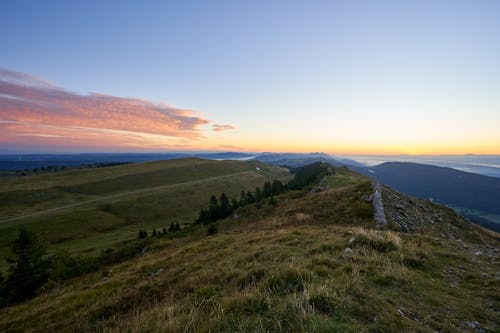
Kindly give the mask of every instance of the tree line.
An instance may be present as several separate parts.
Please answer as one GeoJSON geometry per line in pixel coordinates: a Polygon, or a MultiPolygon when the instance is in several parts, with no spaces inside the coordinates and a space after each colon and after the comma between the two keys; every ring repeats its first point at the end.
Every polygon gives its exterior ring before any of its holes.
{"type": "MultiPolygon", "coordinates": [[[[169,233],[173,233],[181,230],[181,227],[178,221],[175,223],[171,222],[173,223],[170,224],[168,230],[165,226],[157,231],[154,227],[151,232],[151,238],[160,238],[167,235],[169,233]]],[[[148,237],[148,233],[146,230],[140,229],[138,233],[138,238],[140,239],[144,239],[148,237]]]]}
{"type": "Polygon", "coordinates": [[[236,210],[241,207],[264,200],[271,197],[271,203],[276,203],[274,196],[281,194],[289,190],[297,190],[302,189],[320,181],[324,177],[334,172],[330,165],[324,162],[317,162],[308,165],[290,169],[294,175],[294,178],[286,184],[276,179],[272,181],[266,181],[263,185],[262,190],[260,187],[256,187],[255,191],[242,191],[239,198],[232,198],[231,201],[223,191],[219,198],[213,193],[209,200],[208,207],[200,210],[198,217],[194,223],[203,225],[212,223],[230,216],[236,210]]]}
{"type": "Polygon", "coordinates": [[[198,217],[195,221],[195,224],[205,225],[230,216],[234,211],[241,207],[254,203],[259,202],[267,198],[275,196],[283,193],[288,189],[286,184],[284,184],[280,181],[275,179],[276,180],[265,182],[262,189],[260,187],[256,187],[255,191],[242,191],[239,198],[233,198],[230,200],[224,192],[223,192],[218,199],[214,194],[210,197],[208,207],[200,210],[198,217]]]}

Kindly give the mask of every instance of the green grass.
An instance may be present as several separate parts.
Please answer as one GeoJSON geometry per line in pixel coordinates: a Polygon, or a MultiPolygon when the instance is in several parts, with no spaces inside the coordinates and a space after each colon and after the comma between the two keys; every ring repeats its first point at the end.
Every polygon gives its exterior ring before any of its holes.
{"type": "Polygon", "coordinates": [[[327,184],[332,188],[336,188],[355,184],[360,183],[366,180],[366,178],[359,174],[351,171],[346,168],[335,168],[335,174],[328,176],[325,180],[326,184],[327,184]]]}
{"type": "Polygon", "coordinates": [[[160,228],[178,220],[182,224],[191,223],[197,216],[199,209],[205,207],[211,194],[219,194],[224,191],[229,197],[238,196],[241,190],[253,190],[257,186],[261,186],[265,180],[275,178],[284,179],[289,178],[287,170],[254,162],[226,161],[212,161],[196,159],[181,159],[166,161],[126,165],[97,169],[72,170],[54,174],[0,179],[1,184],[0,220],[15,217],[22,217],[12,221],[0,222],[0,269],[6,267],[5,258],[10,254],[9,245],[16,235],[18,226],[23,224],[38,234],[48,244],[65,249],[72,253],[94,255],[104,249],[124,240],[137,237],[138,229],[160,228]],[[83,204],[54,211],[44,212],[48,209],[83,202],[83,204]],[[23,215],[41,212],[39,215],[23,217],[23,215]],[[262,171],[256,171],[257,164],[262,171]]]}
{"type": "Polygon", "coordinates": [[[267,202],[247,206],[237,211],[239,219],[228,218],[217,223],[218,233],[206,236],[206,228],[200,227],[181,238],[161,239],[150,246],[145,254],[105,269],[107,279],[103,281],[103,272],[97,272],[73,279],[41,294],[30,301],[0,310],[0,331],[30,330],[67,332],[82,331],[113,332],[362,332],[461,332],[465,321],[476,321],[493,332],[499,330],[498,315],[495,309],[499,309],[498,281],[495,277],[498,267],[498,255],[490,250],[500,245],[499,235],[470,225],[448,209],[427,203],[421,215],[444,215],[442,222],[406,233],[392,230],[374,230],[374,223],[360,197],[371,193],[370,180],[361,177],[354,181],[319,193],[289,192],[277,197],[276,207],[267,202]],[[150,273],[164,269],[157,277],[151,278],[150,273]],[[484,255],[475,255],[470,252],[475,249],[483,251],[484,255]],[[353,254],[343,252],[348,245],[353,248],[353,254]]]}

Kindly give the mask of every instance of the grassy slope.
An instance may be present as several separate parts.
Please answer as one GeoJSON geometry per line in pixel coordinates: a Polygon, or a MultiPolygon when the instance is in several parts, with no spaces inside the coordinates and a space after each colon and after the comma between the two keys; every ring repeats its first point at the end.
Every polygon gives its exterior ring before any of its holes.
{"type": "Polygon", "coordinates": [[[378,231],[371,229],[370,205],[359,198],[371,192],[369,181],[358,178],[353,182],[337,186],[324,192],[311,194],[288,193],[279,197],[277,207],[267,204],[239,209],[239,220],[228,219],[219,224],[219,234],[207,237],[203,228],[184,238],[159,241],[142,256],[110,268],[109,279],[103,279],[103,273],[90,274],[73,280],[28,302],[0,311],[0,330],[30,329],[43,331],[184,332],[272,331],[281,332],[410,332],[462,331],[464,322],[477,320],[482,326],[498,331],[499,283],[495,275],[498,270],[498,234],[490,233],[467,223],[449,209],[401,196],[392,191],[385,198],[388,202],[392,230],[378,231]],[[399,210],[419,215],[413,232],[402,233],[392,217],[399,210]],[[347,245],[353,248],[354,254],[343,253],[347,245]],[[151,278],[151,272],[159,273],[151,278]]]}
{"type": "Polygon", "coordinates": [[[197,159],[180,159],[174,160],[132,164],[96,169],[72,170],[58,173],[24,177],[0,178],[0,220],[37,212],[57,207],[94,200],[99,200],[81,205],[0,223],[0,259],[6,258],[9,252],[9,245],[15,236],[19,225],[23,224],[40,235],[47,243],[78,253],[94,253],[124,239],[135,238],[140,228],[149,230],[153,228],[167,226],[171,221],[192,222],[201,207],[206,206],[209,196],[224,191],[230,196],[237,195],[241,189],[250,190],[263,183],[267,179],[287,177],[288,173],[285,169],[267,166],[257,162],[225,161],[213,161],[197,159]],[[262,171],[256,171],[257,164],[262,171]]]}

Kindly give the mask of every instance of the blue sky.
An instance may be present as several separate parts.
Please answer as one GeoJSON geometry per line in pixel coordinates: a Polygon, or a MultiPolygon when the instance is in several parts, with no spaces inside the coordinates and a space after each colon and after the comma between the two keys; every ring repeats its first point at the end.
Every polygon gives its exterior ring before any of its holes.
{"type": "MultiPolygon", "coordinates": [[[[336,153],[500,153],[500,1],[156,1],[3,1],[0,5],[0,67],[40,77],[76,94],[98,93],[167,103],[177,108],[193,110],[207,121],[232,125],[236,130],[215,133],[200,127],[204,140],[189,146],[214,149],[226,146],[250,150],[325,151],[336,153]]],[[[170,148],[166,139],[164,149],[170,148]]]]}

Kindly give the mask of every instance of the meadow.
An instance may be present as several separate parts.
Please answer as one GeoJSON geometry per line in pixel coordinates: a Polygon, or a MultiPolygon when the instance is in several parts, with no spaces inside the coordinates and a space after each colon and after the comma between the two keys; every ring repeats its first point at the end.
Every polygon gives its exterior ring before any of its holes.
{"type": "Polygon", "coordinates": [[[200,226],[179,237],[157,239],[144,253],[132,259],[47,288],[32,300],[0,310],[0,329],[6,331],[30,329],[65,332],[82,331],[111,332],[325,332],[459,332],[476,320],[482,329],[498,330],[498,281],[495,277],[499,236],[468,223],[449,209],[421,200],[404,197],[392,191],[387,200],[399,195],[394,204],[398,207],[409,205],[419,210],[422,221],[429,221],[437,216],[442,222],[419,224],[410,232],[401,232],[397,224],[391,224],[388,230],[374,230],[371,205],[360,198],[371,194],[370,180],[361,176],[353,177],[339,170],[327,180],[337,185],[317,194],[302,190],[290,191],[276,197],[274,205],[270,199],[240,208],[236,211],[238,218],[232,216],[216,223],[218,232],[207,236],[207,226],[200,226]]]}
{"type": "Polygon", "coordinates": [[[150,230],[154,228],[161,228],[177,221],[182,225],[191,224],[197,216],[199,209],[207,205],[210,195],[225,192],[229,197],[236,196],[243,190],[254,190],[256,186],[261,186],[265,180],[280,179],[285,180],[291,177],[287,169],[269,166],[258,162],[224,161],[214,161],[191,158],[173,160],[130,164],[102,168],[69,170],[56,173],[19,177],[0,177],[0,250],[1,268],[5,269],[5,260],[10,254],[10,244],[15,237],[19,226],[23,225],[38,234],[40,238],[52,247],[66,250],[72,254],[94,255],[123,241],[136,238],[139,229],[150,230]]]}

